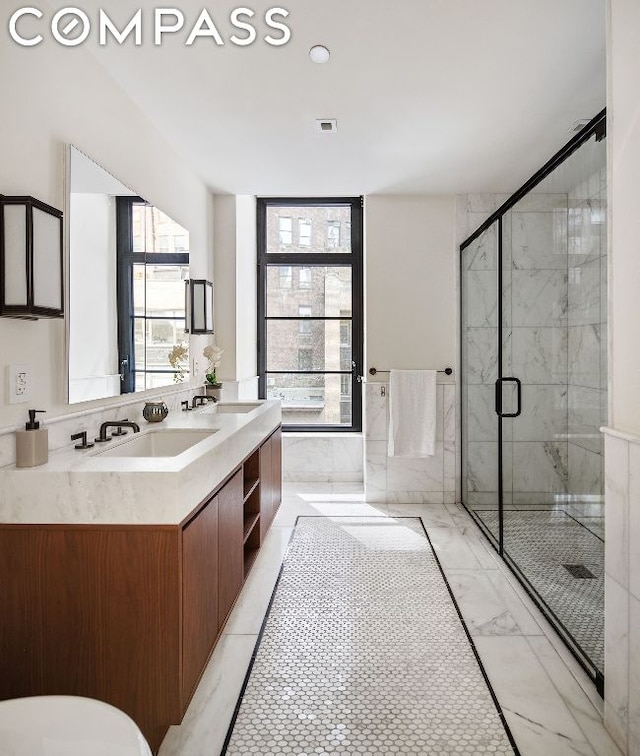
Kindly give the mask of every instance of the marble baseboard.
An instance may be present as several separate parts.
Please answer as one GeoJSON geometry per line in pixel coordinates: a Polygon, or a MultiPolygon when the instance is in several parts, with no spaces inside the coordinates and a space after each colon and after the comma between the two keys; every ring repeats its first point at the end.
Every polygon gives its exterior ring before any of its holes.
{"type": "Polygon", "coordinates": [[[298,433],[292,433],[283,435],[283,477],[285,481],[336,482],[355,482],[362,481],[364,476],[363,439],[362,434],[298,433]]]}

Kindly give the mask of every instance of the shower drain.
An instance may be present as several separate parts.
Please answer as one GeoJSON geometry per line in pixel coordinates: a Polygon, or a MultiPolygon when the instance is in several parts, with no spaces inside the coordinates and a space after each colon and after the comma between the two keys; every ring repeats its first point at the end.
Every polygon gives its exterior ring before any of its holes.
{"type": "Polygon", "coordinates": [[[595,579],[596,576],[583,564],[563,564],[563,566],[574,578],[579,579],[595,579]]]}

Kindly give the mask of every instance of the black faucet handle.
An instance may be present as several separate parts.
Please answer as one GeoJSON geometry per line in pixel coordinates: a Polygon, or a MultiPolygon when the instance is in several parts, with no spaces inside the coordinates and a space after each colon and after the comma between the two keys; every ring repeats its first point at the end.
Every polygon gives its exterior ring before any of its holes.
{"type": "MultiPolygon", "coordinates": [[[[128,431],[123,429],[122,425],[118,425],[116,430],[112,432],[112,436],[121,436],[125,435],[129,432],[128,431]]],[[[116,424],[120,422],[128,422],[128,418],[125,418],[121,421],[115,421],[115,425],[116,424]]]]}
{"type": "Polygon", "coordinates": [[[94,442],[87,442],[87,431],[82,431],[71,435],[71,441],[77,440],[81,440],[81,443],[75,445],[75,449],[85,449],[90,448],[94,446],[94,442]]]}
{"type": "Polygon", "coordinates": [[[181,401],[182,412],[183,411],[191,411],[192,408],[189,405],[189,399],[181,401]]]}

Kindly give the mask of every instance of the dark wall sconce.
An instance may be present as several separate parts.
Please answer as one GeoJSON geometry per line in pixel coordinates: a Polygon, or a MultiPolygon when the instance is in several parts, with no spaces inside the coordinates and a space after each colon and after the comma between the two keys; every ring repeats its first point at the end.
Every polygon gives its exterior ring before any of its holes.
{"type": "Polygon", "coordinates": [[[213,327],[213,284],[206,280],[200,280],[190,279],[185,282],[186,303],[185,308],[186,316],[185,321],[185,332],[193,334],[210,334],[214,332],[213,327]]]}
{"type": "Polygon", "coordinates": [[[56,209],[32,197],[24,196],[0,196],[0,316],[26,319],[53,318],[63,317],[64,306],[63,269],[63,213],[56,209]]]}

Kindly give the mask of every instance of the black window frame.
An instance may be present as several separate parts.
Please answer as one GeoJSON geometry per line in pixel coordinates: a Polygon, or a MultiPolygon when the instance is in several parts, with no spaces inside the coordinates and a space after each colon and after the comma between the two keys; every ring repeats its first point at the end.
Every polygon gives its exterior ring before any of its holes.
{"type": "MultiPolygon", "coordinates": [[[[362,370],[364,351],[364,261],[363,238],[363,196],[353,197],[256,197],[257,227],[257,264],[258,292],[257,296],[258,334],[257,353],[259,398],[265,399],[267,395],[267,374],[351,375],[351,421],[350,425],[322,423],[304,424],[283,423],[283,431],[316,433],[325,432],[349,433],[362,431],[363,402],[362,381],[362,370]],[[341,370],[303,371],[299,370],[267,371],[267,327],[270,320],[298,321],[301,316],[267,316],[267,269],[269,265],[280,266],[328,267],[351,267],[352,307],[351,321],[352,327],[352,371],[341,370]],[[324,251],[320,253],[310,252],[267,252],[267,211],[270,206],[281,206],[293,208],[320,207],[335,205],[350,206],[351,252],[324,251]]],[[[344,316],[329,317],[315,317],[311,320],[339,321],[349,319],[344,316]]]]}
{"type": "MultiPolygon", "coordinates": [[[[133,303],[133,272],[135,264],[168,265],[189,265],[189,253],[137,252],[133,251],[133,205],[152,206],[149,202],[140,197],[132,196],[117,196],[116,201],[117,305],[118,356],[120,372],[121,394],[136,392],[135,373],[176,374],[176,370],[135,370],[135,317],[133,303]]],[[[168,320],[164,317],[157,318],[145,315],[145,320],[168,320]]]]}

